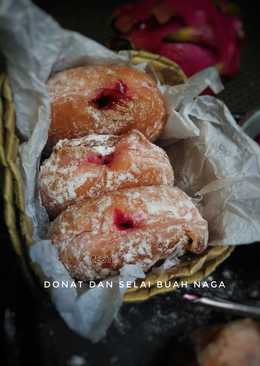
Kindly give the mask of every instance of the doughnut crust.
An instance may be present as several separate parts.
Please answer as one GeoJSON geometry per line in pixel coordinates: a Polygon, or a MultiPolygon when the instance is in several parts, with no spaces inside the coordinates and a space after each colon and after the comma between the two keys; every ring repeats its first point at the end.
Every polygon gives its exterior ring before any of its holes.
{"type": "Polygon", "coordinates": [[[86,199],[100,196],[108,192],[120,189],[141,186],[166,184],[164,185],[173,185],[174,178],[173,171],[166,153],[162,149],[148,141],[139,131],[135,130],[124,136],[102,135],[93,134],[77,139],[59,141],[50,157],[41,166],[39,177],[39,189],[42,202],[48,212],[50,217],[55,217],[68,206],[86,199]]]}
{"type": "Polygon", "coordinates": [[[246,318],[246,319],[240,319],[224,325],[217,325],[210,328],[198,331],[194,334],[195,343],[198,355],[198,366],[255,366],[260,365],[260,323],[254,320],[246,318]]]}
{"type": "Polygon", "coordinates": [[[48,89],[51,100],[52,118],[51,125],[49,130],[48,147],[55,145],[61,139],[67,139],[82,137],[89,133],[110,134],[120,135],[134,129],[140,130],[148,139],[152,141],[159,137],[166,121],[166,110],[161,94],[154,81],[150,76],[143,72],[127,66],[111,65],[101,65],[97,66],[85,66],[68,69],[54,75],[48,82],[48,89]]]}
{"type": "Polygon", "coordinates": [[[196,253],[203,251],[207,247],[208,235],[207,222],[201,216],[189,197],[177,187],[163,186],[137,187],[113,192],[96,199],[91,199],[79,204],[70,206],[56,218],[50,226],[49,237],[57,249],[61,260],[74,278],[82,280],[102,279],[110,275],[117,274],[125,264],[139,264],[144,271],[148,271],[159,259],[166,258],[175,251],[177,247],[196,253]]]}

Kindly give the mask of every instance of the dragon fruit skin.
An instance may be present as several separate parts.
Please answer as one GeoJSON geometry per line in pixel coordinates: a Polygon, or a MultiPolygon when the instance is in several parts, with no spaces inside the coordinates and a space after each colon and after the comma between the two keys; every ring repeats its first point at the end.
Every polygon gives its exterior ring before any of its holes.
{"type": "Polygon", "coordinates": [[[148,20],[151,12],[153,8],[156,4],[158,0],[144,0],[135,4],[131,3],[122,5],[117,8],[114,13],[115,16],[114,25],[116,29],[123,33],[126,33],[131,30],[134,25],[141,22],[148,20]]]}
{"type": "Polygon", "coordinates": [[[209,49],[204,48],[192,43],[172,43],[170,44],[165,44],[160,48],[159,53],[164,56],[175,61],[182,69],[187,76],[191,76],[199,71],[212,65],[216,65],[217,63],[216,55],[209,49]]]}
{"type": "Polygon", "coordinates": [[[136,3],[126,4],[118,8],[115,14],[115,19],[114,24],[120,35],[129,41],[133,48],[138,49],[142,49],[163,55],[171,59],[180,65],[183,69],[185,73],[189,76],[209,66],[216,65],[222,75],[229,76],[233,76],[240,71],[240,48],[243,35],[242,23],[238,16],[228,14],[229,1],[223,0],[218,0],[219,7],[216,6],[213,1],[207,0],[144,0],[136,3]]]}
{"type": "Polygon", "coordinates": [[[182,25],[177,22],[173,23],[175,24],[170,24],[162,25],[159,29],[155,29],[151,27],[146,23],[142,23],[141,30],[140,28],[132,31],[128,38],[131,44],[137,49],[143,49],[151,52],[158,53],[158,51],[161,47],[163,43],[162,40],[169,33],[178,31],[182,25]]]}

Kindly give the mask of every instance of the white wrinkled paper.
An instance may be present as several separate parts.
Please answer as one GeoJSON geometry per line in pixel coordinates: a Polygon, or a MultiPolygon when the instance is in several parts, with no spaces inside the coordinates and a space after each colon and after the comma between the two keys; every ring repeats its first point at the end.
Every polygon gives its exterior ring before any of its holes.
{"type": "MultiPolygon", "coordinates": [[[[220,91],[222,87],[215,69],[210,68],[188,80],[185,84],[174,87],[159,85],[164,96],[168,112],[168,121],[160,142],[168,152],[175,170],[176,184],[193,197],[203,215],[209,221],[210,237],[210,244],[220,244],[235,245],[255,242],[260,240],[260,150],[257,144],[244,134],[236,124],[225,105],[214,97],[205,96],[197,97],[208,85],[214,92],[220,91]]],[[[127,52],[119,55],[93,41],[74,32],[64,30],[49,16],[26,0],[2,0],[0,4],[0,46],[6,60],[15,102],[18,128],[20,132],[28,141],[22,145],[20,151],[25,187],[26,208],[27,214],[31,217],[34,229],[33,238],[34,243],[30,252],[32,261],[38,264],[45,278],[61,281],[72,280],[69,274],[58,258],[56,249],[44,237],[44,229],[47,222],[46,211],[40,207],[36,190],[37,174],[41,152],[46,142],[50,120],[50,108],[46,84],[50,74],[69,67],[91,63],[129,63],[127,52]]],[[[101,339],[121,306],[124,290],[116,286],[112,288],[96,288],[79,292],[74,288],[52,288],[52,298],[59,312],[70,328],[93,341],[101,339]]],[[[118,277],[113,278],[114,283],[123,280],[133,281],[145,276],[139,267],[133,265],[124,267],[118,277]]],[[[167,268],[175,263],[169,259],[166,263],[167,268]]]]}

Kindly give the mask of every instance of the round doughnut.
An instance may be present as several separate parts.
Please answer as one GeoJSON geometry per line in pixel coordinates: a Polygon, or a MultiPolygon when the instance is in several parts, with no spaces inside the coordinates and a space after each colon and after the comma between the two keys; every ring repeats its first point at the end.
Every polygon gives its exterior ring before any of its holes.
{"type": "Polygon", "coordinates": [[[207,332],[197,331],[194,336],[194,338],[196,345],[197,357],[200,366],[255,366],[260,365],[260,323],[249,318],[245,318],[243,319],[235,320],[230,323],[217,325],[211,327],[207,329],[207,332]]]}
{"type": "Polygon", "coordinates": [[[48,238],[52,240],[53,245],[57,248],[60,259],[74,278],[83,280],[100,279],[117,274],[125,264],[139,264],[145,273],[159,260],[167,257],[172,254],[178,249],[186,250],[198,253],[206,248],[208,236],[207,222],[203,219],[189,197],[177,187],[161,186],[140,187],[116,191],[98,198],[89,200],[69,207],[64,211],[51,223],[48,238]]]}
{"type": "Polygon", "coordinates": [[[48,88],[51,101],[51,125],[49,130],[48,147],[53,146],[58,140],[68,138],[68,139],[81,137],[89,133],[110,134],[120,135],[134,129],[140,130],[148,139],[152,141],[159,137],[166,121],[166,110],[162,96],[153,79],[148,75],[142,71],[127,66],[103,65],[97,66],[85,66],[68,69],[54,75],[48,82],[48,88]]]}
{"type": "Polygon", "coordinates": [[[120,189],[138,186],[157,185],[164,184],[169,185],[173,185],[173,171],[166,153],[162,149],[148,141],[139,131],[135,130],[128,134],[120,136],[92,134],[78,139],[66,140],[59,141],[50,157],[41,166],[39,177],[39,189],[42,202],[51,217],[55,217],[69,205],[83,200],[88,198],[100,196],[108,192],[120,189]]]}

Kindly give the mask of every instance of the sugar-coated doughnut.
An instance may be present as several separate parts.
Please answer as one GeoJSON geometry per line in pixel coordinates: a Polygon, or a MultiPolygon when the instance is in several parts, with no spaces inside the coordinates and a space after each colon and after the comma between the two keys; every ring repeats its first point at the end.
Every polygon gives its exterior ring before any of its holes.
{"type": "Polygon", "coordinates": [[[195,332],[194,336],[195,346],[197,353],[198,366],[256,366],[260,365],[260,323],[254,320],[248,318],[232,321],[231,323],[223,324],[219,324],[209,328],[195,332]]]}
{"type": "Polygon", "coordinates": [[[153,264],[159,260],[168,257],[178,248],[198,253],[207,247],[208,233],[207,223],[201,216],[189,197],[182,191],[176,187],[162,186],[139,187],[117,191],[98,198],[88,200],[80,204],[72,205],[64,211],[51,223],[48,236],[57,249],[61,260],[74,278],[83,280],[104,278],[118,273],[125,264],[139,264],[144,271],[149,270],[153,264]]]}
{"type": "Polygon", "coordinates": [[[168,158],[164,150],[148,141],[139,131],[135,130],[128,134],[120,136],[92,134],[78,139],[66,140],[59,141],[50,157],[41,166],[39,177],[39,188],[42,202],[51,217],[54,217],[68,206],[87,198],[96,197],[108,192],[120,189],[138,186],[157,185],[163,184],[168,185],[173,185],[173,171],[168,158]]]}
{"type": "Polygon", "coordinates": [[[48,146],[53,146],[58,140],[68,138],[68,139],[81,137],[89,133],[110,134],[118,135],[129,131],[133,129],[138,129],[151,141],[155,140],[160,134],[166,121],[166,110],[162,96],[154,80],[144,72],[127,66],[111,65],[100,65],[98,66],[85,66],[68,69],[54,75],[48,82],[48,88],[51,101],[52,116],[49,132],[48,146]]]}

